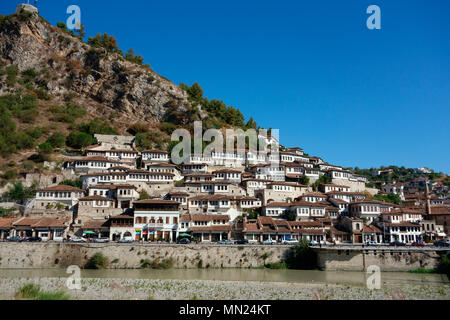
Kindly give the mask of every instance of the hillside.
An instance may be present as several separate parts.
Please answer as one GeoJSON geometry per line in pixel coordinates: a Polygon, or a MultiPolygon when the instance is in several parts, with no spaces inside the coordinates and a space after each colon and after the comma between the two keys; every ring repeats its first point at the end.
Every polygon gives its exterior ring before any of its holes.
{"type": "MultiPolygon", "coordinates": [[[[0,155],[3,159],[0,173],[14,169],[21,170],[42,169],[42,164],[56,148],[78,149],[94,143],[93,133],[137,135],[138,146],[144,149],[155,148],[168,149],[170,133],[177,127],[191,128],[194,120],[204,120],[204,127],[246,127],[242,113],[237,109],[225,105],[222,101],[205,99],[200,85],[195,84],[190,87],[183,84],[179,86],[153,71],[148,65],[143,65],[141,56],[134,56],[130,49],[125,56],[117,45],[115,38],[106,34],[90,37],[87,43],[63,25],[53,26],[40,16],[24,11],[18,14],[0,17],[0,155]]],[[[256,128],[256,124],[252,119],[247,124],[256,128]]]]}

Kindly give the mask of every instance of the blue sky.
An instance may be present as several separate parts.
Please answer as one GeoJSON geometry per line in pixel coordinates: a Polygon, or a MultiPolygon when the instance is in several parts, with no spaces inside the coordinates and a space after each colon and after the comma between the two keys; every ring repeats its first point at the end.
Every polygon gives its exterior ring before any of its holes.
{"type": "MultiPolygon", "coordinates": [[[[412,167],[426,166],[450,174],[450,18],[450,0],[379,0],[265,1],[241,0],[141,1],[53,1],[39,0],[38,5],[42,16],[53,24],[67,19],[66,8],[72,4],[80,5],[83,21],[88,35],[104,32],[115,36],[122,50],[134,47],[136,54],[141,54],[154,70],[178,84],[199,82],[207,97],[221,99],[229,105],[240,108],[247,119],[252,115],[260,126],[279,128],[281,143],[288,146],[300,146],[311,155],[318,155],[333,164],[366,168],[389,165],[412,167]],[[379,5],[382,15],[382,30],[368,30],[366,8],[373,4],[379,5]]],[[[0,14],[12,13],[19,1],[8,0],[0,2],[0,14]]]]}

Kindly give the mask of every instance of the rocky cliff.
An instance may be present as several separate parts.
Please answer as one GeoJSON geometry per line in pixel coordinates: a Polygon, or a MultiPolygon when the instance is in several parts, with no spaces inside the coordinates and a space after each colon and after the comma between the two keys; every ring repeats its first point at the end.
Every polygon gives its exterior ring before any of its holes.
{"type": "MultiPolygon", "coordinates": [[[[157,120],[162,121],[167,111],[167,103],[175,104],[181,112],[186,111],[189,107],[186,93],[176,85],[148,68],[125,60],[122,56],[116,53],[110,53],[102,48],[94,48],[64,30],[52,26],[36,13],[30,16],[11,15],[0,24],[0,59],[7,65],[16,65],[21,72],[32,68],[39,72],[39,80],[43,83],[52,99],[63,99],[70,94],[74,96],[77,102],[87,109],[94,116],[104,116],[114,112],[119,114],[119,118],[123,121],[129,122],[157,120]]],[[[6,85],[4,76],[0,82],[0,95],[11,92],[11,88],[6,85]]]]}

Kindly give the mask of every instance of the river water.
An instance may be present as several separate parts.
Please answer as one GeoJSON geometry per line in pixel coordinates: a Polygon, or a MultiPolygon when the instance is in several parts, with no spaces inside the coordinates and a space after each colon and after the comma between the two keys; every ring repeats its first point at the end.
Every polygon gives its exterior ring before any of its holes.
{"type": "MultiPolygon", "coordinates": [[[[361,272],[327,271],[280,270],[260,269],[173,269],[165,270],[138,269],[134,270],[81,270],[81,278],[142,279],[177,280],[207,280],[230,281],[251,281],[268,282],[301,283],[340,284],[344,285],[365,286],[368,274],[361,272]]],[[[450,285],[449,279],[446,275],[432,274],[419,274],[400,272],[383,272],[380,277],[383,285],[409,284],[450,285]]],[[[65,278],[69,276],[64,269],[2,269],[0,272],[0,278],[65,278]]]]}

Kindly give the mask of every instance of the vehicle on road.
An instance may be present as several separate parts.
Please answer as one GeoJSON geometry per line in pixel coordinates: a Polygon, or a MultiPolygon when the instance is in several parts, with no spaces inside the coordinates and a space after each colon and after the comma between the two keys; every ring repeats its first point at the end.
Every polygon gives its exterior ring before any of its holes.
{"type": "Polygon", "coordinates": [[[8,237],[7,240],[7,242],[21,242],[24,240],[19,236],[11,236],[13,237],[8,237]]]}
{"type": "Polygon", "coordinates": [[[276,241],[272,239],[266,239],[268,240],[264,240],[262,243],[262,245],[272,245],[276,244],[276,241]]]}
{"type": "Polygon", "coordinates": [[[77,243],[85,243],[88,241],[84,238],[78,237],[73,237],[70,241],[70,242],[77,243]]]}
{"type": "Polygon", "coordinates": [[[232,245],[234,244],[233,241],[229,240],[222,240],[218,241],[218,244],[221,245],[232,245]]]}
{"type": "Polygon", "coordinates": [[[110,241],[110,239],[108,238],[97,238],[93,239],[93,242],[96,243],[109,243],[110,241]]]}
{"type": "Polygon", "coordinates": [[[42,242],[42,238],[38,237],[30,237],[26,239],[26,242],[42,242]]]}
{"type": "Polygon", "coordinates": [[[390,246],[401,247],[406,246],[406,244],[402,242],[398,241],[393,241],[395,242],[391,242],[390,245],[390,246]]]}
{"type": "Polygon", "coordinates": [[[184,238],[179,240],[178,239],[177,244],[190,244],[191,242],[188,238],[184,238]]]}
{"type": "Polygon", "coordinates": [[[378,246],[379,244],[377,242],[373,241],[368,241],[364,244],[367,246],[378,246]]]}
{"type": "Polygon", "coordinates": [[[299,243],[299,241],[294,239],[285,239],[287,240],[283,240],[282,243],[282,244],[287,245],[295,245],[299,243]]]}
{"type": "Polygon", "coordinates": [[[421,242],[415,242],[411,244],[413,245],[411,246],[416,247],[425,247],[425,243],[421,242]]]}
{"type": "Polygon", "coordinates": [[[122,239],[117,242],[119,243],[133,243],[134,241],[133,237],[126,237],[122,238],[122,239]]]}
{"type": "Polygon", "coordinates": [[[309,242],[311,246],[315,246],[319,245],[319,242],[318,242],[314,240],[310,240],[309,242]]]}
{"type": "Polygon", "coordinates": [[[250,242],[246,239],[242,239],[235,241],[235,244],[242,245],[248,245],[249,243],[250,242]]]}
{"type": "Polygon", "coordinates": [[[441,247],[450,247],[450,243],[442,240],[438,240],[434,242],[434,246],[441,247]]]}

